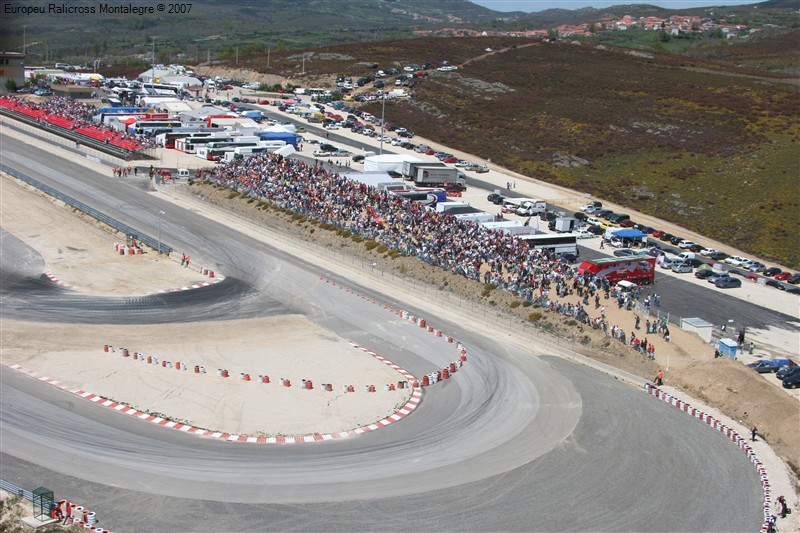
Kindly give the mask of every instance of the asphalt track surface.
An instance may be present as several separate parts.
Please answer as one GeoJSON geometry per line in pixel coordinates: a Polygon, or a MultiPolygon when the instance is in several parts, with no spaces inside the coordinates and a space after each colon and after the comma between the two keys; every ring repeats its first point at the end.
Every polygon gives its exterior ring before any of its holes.
{"type": "MultiPolygon", "coordinates": [[[[426,389],[420,407],[402,421],[355,438],[299,445],[251,446],[199,438],[131,419],[4,368],[0,374],[0,477],[28,487],[43,485],[87,502],[109,526],[121,531],[346,530],[494,531],[753,531],[761,527],[761,487],[750,463],[716,431],[613,377],[554,357],[538,357],[498,343],[492,336],[445,322],[437,325],[470,346],[469,363],[454,378],[426,389]]],[[[2,232],[2,317],[30,320],[104,324],[197,321],[298,312],[348,339],[386,356],[418,376],[451,362],[453,354],[430,342],[432,336],[361,299],[343,298],[340,290],[317,280],[325,270],[147,194],[146,187],[90,173],[84,167],[5,138],[1,161],[145,232],[154,233],[159,209],[167,213],[162,221],[162,239],[176,249],[194,249],[195,264],[213,265],[228,277],[225,282],[180,296],[162,295],[131,299],[91,297],[48,285],[41,275],[42,258],[16,238],[2,232]]],[[[385,295],[374,296],[397,305],[385,295]]]]}

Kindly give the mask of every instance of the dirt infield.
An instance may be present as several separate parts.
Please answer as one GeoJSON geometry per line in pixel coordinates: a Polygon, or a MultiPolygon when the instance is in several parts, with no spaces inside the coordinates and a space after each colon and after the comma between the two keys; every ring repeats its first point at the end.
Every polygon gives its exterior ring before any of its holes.
{"type": "MultiPolygon", "coordinates": [[[[30,323],[2,319],[0,341],[3,363],[19,364],[41,376],[48,376],[71,388],[82,389],[146,412],[213,431],[256,436],[280,436],[344,432],[389,417],[410,398],[410,389],[384,391],[384,385],[404,379],[398,372],[353,346],[346,340],[296,314],[277,317],[194,324],[99,326],[30,323]],[[186,363],[188,370],[181,372],[132,359],[133,351],[165,361],[186,363]],[[105,353],[103,346],[127,347],[131,355],[123,358],[120,351],[105,353]],[[355,393],[342,393],[341,384],[359,386],[355,393]],[[313,381],[314,390],[301,390],[302,379],[313,381]],[[228,380],[216,377],[217,368],[230,371],[228,380]],[[271,376],[271,384],[257,383],[258,374],[271,376]],[[194,374],[194,365],[206,366],[207,375],[194,374]],[[322,383],[338,384],[332,392],[322,391],[322,383]],[[280,387],[281,376],[292,381],[292,387],[280,387]],[[249,383],[239,380],[241,372],[252,374],[249,383]],[[375,393],[364,393],[364,385],[376,385],[375,393]]],[[[1,226],[37,251],[55,276],[81,293],[103,295],[141,295],[206,280],[198,273],[151,251],[143,255],[119,256],[112,245],[122,237],[80,216],[5,175],[0,180],[1,226]]]]}

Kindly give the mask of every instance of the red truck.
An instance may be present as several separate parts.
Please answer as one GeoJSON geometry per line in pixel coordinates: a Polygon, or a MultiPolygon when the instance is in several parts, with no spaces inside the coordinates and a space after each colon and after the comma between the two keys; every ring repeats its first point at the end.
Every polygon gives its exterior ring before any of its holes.
{"type": "Polygon", "coordinates": [[[652,284],[655,280],[656,258],[648,256],[633,256],[621,258],[615,257],[583,261],[578,268],[578,274],[591,273],[599,277],[607,278],[611,285],[623,280],[638,284],[652,284]]]}

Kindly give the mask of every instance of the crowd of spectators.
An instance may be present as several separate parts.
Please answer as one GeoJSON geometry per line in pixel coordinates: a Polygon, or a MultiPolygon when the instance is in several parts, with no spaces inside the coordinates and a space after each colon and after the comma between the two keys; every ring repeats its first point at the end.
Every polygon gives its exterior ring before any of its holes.
{"type": "MultiPolygon", "coordinates": [[[[156,148],[155,140],[142,135],[135,135],[109,128],[104,125],[95,123],[94,118],[98,113],[98,107],[82,102],[73,98],[57,96],[49,97],[39,102],[35,102],[10,95],[3,98],[19,106],[23,106],[35,111],[43,111],[46,116],[54,115],[67,120],[71,123],[71,130],[78,130],[86,127],[99,133],[101,138],[130,141],[136,150],[156,148]]],[[[42,123],[47,120],[39,119],[42,123]]]]}
{"type": "MultiPolygon", "coordinates": [[[[434,211],[385,191],[348,179],[322,166],[271,154],[261,154],[252,157],[235,160],[213,170],[208,176],[212,182],[256,198],[262,198],[318,221],[328,223],[439,267],[510,292],[543,308],[573,317],[581,322],[610,334],[604,307],[600,316],[592,317],[589,313],[590,298],[594,298],[596,312],[600,307],[600,296],[609,299],[611,287],[605,278],[598,278],[590,273],[582,274],[550,253],[530,246],[528,242],[505,232],[491,231],[480,225],[456,220],[454,216],[434,211]],[[577,295],[584,304],[559,303],[557,299],[577,295]]],[[[614,336],[624,343],[631,339],[623,334],[614,336]]],[[[650,345],[644,344],[645,355],[650,345]]]]}

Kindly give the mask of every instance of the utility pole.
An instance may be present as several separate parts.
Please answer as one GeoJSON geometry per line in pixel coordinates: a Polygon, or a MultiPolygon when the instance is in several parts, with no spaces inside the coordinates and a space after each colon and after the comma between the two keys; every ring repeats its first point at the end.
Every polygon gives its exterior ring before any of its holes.
{"type": "Polygon", "coordinates": [[[302,74],[305,74],[305,53],[303,53],[302,60],[302,74]]]}
{"type": "Polygon", "coordinates": [[[385,112],[386,92],[384,88],[382,98],[382,103],[381,126],[381,131],[380,148],[379,155],[382,155],[383,151],[384,138],[385,118],[385,112]]]}
{"type": "Polygon", "coordinates": [[[156,38],[154,35],[152,38],[152,54],[151,58],[152,62],[151,82],[155,84],[155,42],[156,38]]]}

